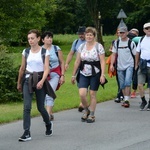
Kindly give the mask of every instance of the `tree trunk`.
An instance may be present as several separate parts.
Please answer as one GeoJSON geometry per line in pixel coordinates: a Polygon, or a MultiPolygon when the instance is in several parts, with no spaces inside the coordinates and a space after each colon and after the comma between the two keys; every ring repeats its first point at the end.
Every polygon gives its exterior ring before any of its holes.
{"type": "Polygon", "coordinates": [[[93,19],[94,25],[97,31],[97,38],[98,42],[99,42],[104,46],[103,38],[102,37],[101,24],[100,19],[101,21],[101,16],[99,16],[98,5],[97,0],[86,0],[87,4],[87,9],[88,7],[89,12],[93,19]]]}

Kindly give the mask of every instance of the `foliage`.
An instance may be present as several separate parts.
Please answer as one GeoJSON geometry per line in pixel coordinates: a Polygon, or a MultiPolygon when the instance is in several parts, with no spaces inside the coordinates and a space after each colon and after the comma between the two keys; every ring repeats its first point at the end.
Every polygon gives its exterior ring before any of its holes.
{"type": "Polygon", "coordinates": [[[21,94],[19,94],[16,88],[16,79],[18,72],[18,68],[13,67],[13,61],[11,57],[11,56],[6,53],[7,52],[7,48],[5,46],[1,45],[0,48],[0,67],[1,65],[0,70],[0,86],[1,84],[0,91],[0,103],[13,102],[18,101],[22,99],[21,96],[21,94]]]}
{"type": "Polygon", "coordinates": [[[57,0],[55,1],[51,2],[51,6],[46,11],[46,18],[49,18],[47,23],[43,29],[41,30],[50,30],[54,32],[56,34],[66,34],[70,33],[72,34],[76,32],[79,25],[80,26],[86,25],[90,24],[91,19],[86,8],[85,10],[84,8],[86,4],[84,0],[68,0],[70,1],[64,0],[57,0]],[[83,17],[80,17],[81,16],[83,17]]]}
{"type": "MultiPolygon", "coordinates": [[[[145,0],[141,1],[137,0],[128,0],[128,2],[130,2],[132,8],[130,9],[134,10],[133,9],[137,11],[132,11],[129,13],[129,17],[127,18],[127,22],[130,26],[131,28],[135,26],[137,28],[141,31],[143,31],[143,24],[147,22],[150,22],[149,13],[150,15],[150,5],[149,1],[145,0]]],[[[140,33],[143,34],[143,32],[140,33]]]]}
{"type": "MultiPolygon", "coordinates": [[[[88,26],[94,26],[97,28],[99,33],[101,32],[100,27],[98,30],[98,25],[102,24],[104,35],[114,34],[118,25],[120,20],[116,18],[121,8],[124,10],[128,18],[124,20],[127,25],[129,29],[132,28],[138,28],[142,33],[142,28],[144,23],[149,21],[150,6],[149,1],[145,0],[141,1],[137,0],[88,0],[44,0],[6,0],[1,0],[0,7],[0,21],[1,19],[0,28],[0,42],[5,44],[14,46],[20,44],[26,46],[26,36],[28,31],[33,28],[39,29],[41,31],[50,30],[56,34],[71,34],[76,33],[78,27],[83,25],[88,26]],[[98,21],[98,12],[100,11],[101,17],[98,21]]],[[[103,43],[103,38],[98,36],[103,43]]]]}
{"type": "Polygon", "coordinates": [[[1,0],[0,7],[0,18],[1,22],[0,27],[0,33],[1,37],[5,43],[9,44],[15,42],[19,43],[23,43],[26,38],[26,35],[29,30],[33,28],[35,28],[41,30],[41,28],[45,25],[46,21],[46,20],[45,16],[44,18],[45,12],[44,8],[45,2],[44,0],[31,0],[33,1],[27,0],[21,0],[23,1],[17,0],[8,0],[6,3],[5,0],[1,0]],[[34,6],[33,4],[34,2],[34,6]]]}

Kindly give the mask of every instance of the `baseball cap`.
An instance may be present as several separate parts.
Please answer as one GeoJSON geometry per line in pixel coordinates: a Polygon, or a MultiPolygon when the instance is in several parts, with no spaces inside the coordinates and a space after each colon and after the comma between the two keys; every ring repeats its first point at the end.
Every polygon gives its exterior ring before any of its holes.
{"type": "Polygon", "coordinates": [[[148,27],[150,27],[150,21],[149,23],[145,23],[143,27],[144,29],[148,27]]]}
{"type": "Polygon", "coordinates": [[[128,31],[127,27],[120,27],[119,30],[119,32],[127,32],[128,31]]]}
{"type": "Polygon", "coordinates": [[[83,34],[85,32],[86,28],[85,26],[79,26],[77,33],[78,34],[83,34]]]}

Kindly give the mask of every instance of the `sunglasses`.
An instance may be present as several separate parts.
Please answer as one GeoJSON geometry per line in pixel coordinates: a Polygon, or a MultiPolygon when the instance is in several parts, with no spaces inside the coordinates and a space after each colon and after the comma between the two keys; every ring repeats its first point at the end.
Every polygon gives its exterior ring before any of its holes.
{"type": "Polygon", "coordinates": [[[150,29],[150,27],[146,27],[145,30],[146,30],[150,29]]]}
{"type": "Polygon", "coordinates": [[[126,32],[120,32],[120,34],[124,34],[126,32]]]}

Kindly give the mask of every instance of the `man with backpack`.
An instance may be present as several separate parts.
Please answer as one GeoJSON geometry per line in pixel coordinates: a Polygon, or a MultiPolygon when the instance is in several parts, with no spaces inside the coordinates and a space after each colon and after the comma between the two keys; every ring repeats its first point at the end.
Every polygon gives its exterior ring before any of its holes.
{"type": "MultiPolygon", "coordinates": [[[[77,33],[79,37],[79,39],[76,39],[72,44],[71,50],[70,51],[66,59],[65,68],[66,72],[69,67],[69,64],[71,61],[73,57],[76,53],[78,48],[79,48],[79,46],[85,42],[85,31],[86,27],[84,26],[79,26],[77,33]]],[[[80,103],[79,106],[78,110],[80,111],[78,112],[82,112],[83,108],[82,103],[80,103]]]]}
{"type": "Polygon", "coordinates": [[[134,56],[136,52],[136,46],[134,42],[132,41],[127,37],[128,33],[127,27],[120,27],[119,30],[120,34],[120,38],[114,42],[114,44],[112,50],[113,53],[112,54],[110,69],[113,72],[115,69],[113,64],[114,64],[117,55],[117,70],[118,78],[120,86],[121,91],[122,90],[124,97],[124,101],[122,105],[122,106],[126,108],[130,107],[129,99],[130,95],[131,86],[133,73],[134,63],[134,56]]]}
{"type": "Polygon", "coordinates": [[[65,70],[67,70],[69,66],[69,64],[71,61],[74,55],[75,54],[76,54],[78,48],[81,44],[85,42],[85,31],[86,27],[84,26],[80,26],[78,29],[77,33],[79,37],[79,39],[74,40],[74,43],[73,41],[71,49],[68,55],[67,56],[65,66],[65,70]]]}
{"type": "Polygon", "coordinates": [[[147,104],[147,102],[145,98],[144,89],[144,85],[147,81],[147,86],[149,89],[149,100],[147,108],[147,111],[150,111],[150,22],[146,23],[145,23],[143,27],[143,30],[145,34],[145,36],[141,38],[141,41],[140,39],[137,47],[136,52],[135,70],[137,70],[138,69],[138,83],[139,92],[142,102],[140,106],[140,110],[144,110],[144,109],[147,104]],[[139,70],[138,68],[138,64],[139,66],[139,70]]]}

